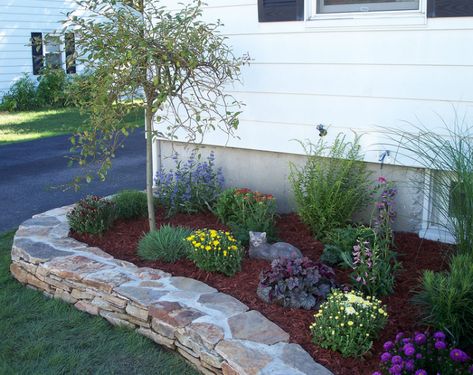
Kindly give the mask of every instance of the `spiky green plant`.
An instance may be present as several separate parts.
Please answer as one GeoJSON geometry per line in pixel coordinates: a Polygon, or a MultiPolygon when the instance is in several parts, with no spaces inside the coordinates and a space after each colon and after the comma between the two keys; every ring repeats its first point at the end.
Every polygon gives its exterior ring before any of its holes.
{"type": "Polygon", "coordinates": [[[145,260],[163,260],[161,261],[172,263],[188,255],[190,248],[188,241],[184,240],[193,232],[189,229],[184,227],[174,227],[166,224],[161,226],[158,230],[150,232],[143,237],[139,242],[138,247],[138,255],[145,260]]]}
{"type": "Polygon", "coordinates": [[[412,301],[421,306],[425,322],[439,329],[449,332],[455,340],[467,344],[472,344],[473,326],[473,254],[457,254],[451,260],[449,272],[434,272],[429,270],[424,272],[422,280],[421,290],[417,292],[412,301]]]}

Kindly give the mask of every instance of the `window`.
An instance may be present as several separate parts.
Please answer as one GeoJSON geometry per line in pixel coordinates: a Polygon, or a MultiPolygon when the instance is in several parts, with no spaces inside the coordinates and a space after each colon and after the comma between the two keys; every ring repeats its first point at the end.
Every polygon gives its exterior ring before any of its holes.
{"type": "Polygon", "coordinates": [[[333,15],[339,13],[346,13],[353,15],[353,13],[364,14],[375,13],[385,11],[410,13],[415,12],[421,13],[427,11],[427,17],[466,17],[473,16],[473,0],[258,0],[258,18],[259,22],[268,22],[301,21],[308,18],[314,19],[318,17],[333,15]],[[303,8],[309,8],[307,11],[303,8]]]}
{"type": "Polygon", "coordinates": [[[336,13],[363,12],[395,11],[416,10],[420,10],[420,0],[317,0],[317,14],[336,13]]]}
{"type": "Polygon", "coordinates": [[[56,69],[64,69],[64,56],[65,58],[65,65],[66,73],[71,74],[76,73],[76,58],[75,37],[74,33],[66,33],[63,41],[61,36],[53,34],[44,34],[40,32],[32,32],[30,41],[32,48],[32,68],[34,75],[40,75],[43,68],[46,67],[56,69]]]}
{"type": "Polygon", "coordinates": [[[61,41],[59,36],[50,34],[47,34],[44,40],[44,53],[45,63],[47,67],[55,69],[62,69],[62,60],[61,41]]]}

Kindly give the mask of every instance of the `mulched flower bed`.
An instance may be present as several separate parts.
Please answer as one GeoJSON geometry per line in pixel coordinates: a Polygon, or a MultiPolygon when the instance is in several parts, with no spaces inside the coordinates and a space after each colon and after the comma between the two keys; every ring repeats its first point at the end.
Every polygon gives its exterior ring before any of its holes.
{"type": "MultiPolygon", "coordinates": [[[[72,234],[73,237],[92,246],[97,246],[117,258],[129,261],[139,266],[158,268],[178,276],[190,277],[204,282],[222,292],[232,295],[253,309],[259,311],[289,333],[292,341],[299,344],[320,363],[339,375],[371,374],[377,368],[383,343],[391,339],[400,331],[412,332],[423,327],[419,326],[418,311],[409,301],[412,295],[412,290],[419,286],[419,277],[424,269],[439,271],[447,268],[449,247],[439,243],[420,239],[417,235],[409,233],[397,233],[395,237],[399,259],[402,263],[403,268],[397,279],[395,293],[383,299],[389,314],[389,322],[374,345],[373,350],[361,359],[345,358],[335,352],[323,349],[312,343],[308,327],[313,321],[314,311],[288,309],[262,302],[256,295],[259,274],[262,269],[268,267],[269,263],[264,261],[245,259],[242,265],[242,270],[233,277],[228,277],[218,274],[201,271],[188,260],[182,260],[172,264],[155,261],[143,261],[135,254],[138,241],[148,230],[147,218],[125,221],[117,221],[111,229],[101,236],[95,236],[72,234]]],[[[318,260],[323,250],[323,245],[314,239],[306,227],[295,214],[286,214],[278,219],[278,234],[281,239],[298,247],[304,255],[314,260],[318,260]]],[[[158,211],[158,223],[187,226],[195,229],[204,228],[227,229],[211,214],[198,214],[192,215],[178,214],[169,219],[165,219],[164,212],[158,211]]],[[[348,282],[348,271],[336,269],[337,281],[341,283],[348,282]]]]}

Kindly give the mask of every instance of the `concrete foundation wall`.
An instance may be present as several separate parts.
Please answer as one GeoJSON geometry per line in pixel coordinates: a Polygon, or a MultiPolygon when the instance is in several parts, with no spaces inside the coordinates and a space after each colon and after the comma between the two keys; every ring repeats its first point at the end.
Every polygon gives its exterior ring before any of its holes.
{"type": "MultiPolygon", "coordinates": [[[[291,185],[289,181],[290,163],[300,166],[304,165],[307,157],[299,155],[227,147],[201,146],[200,153],[206,157],[213,149],[215,153],[217,166],[222,167],[225,178],[225,187],[245,187],[274,195],[277,200],[279,213],[295,211],[295,204],[291,185]]],[[[380,164],[368,163],[368,167],[372,172],[372,178],[374,182],[379,176],[383,176],[395,182],[399,192],[396,203],[398,215],[394,228],[400,231],[418,232],[421,225],[423,208],[424,169],[386,165],[381,168],[380,164]]],[[[192,151],[190,147],[186,147],[182,144],[161,141],[161,162],[164,169],[174,168],[174,162],[170,157],[174,152],[178,152],[180,158],[185,160],[192,151]]],[[[369,223],[373,207],[367,207],[364,211],[359,213],[355,220],[369,223]]]]}

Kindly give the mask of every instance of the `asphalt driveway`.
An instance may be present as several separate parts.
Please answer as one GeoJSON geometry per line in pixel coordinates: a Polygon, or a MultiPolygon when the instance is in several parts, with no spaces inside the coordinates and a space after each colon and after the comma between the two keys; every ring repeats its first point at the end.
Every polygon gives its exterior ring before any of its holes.
{"type": "Polygon", "coordinates": [[[145,141],[143,131],[136,130],[127,140],[124,148],[119,151],[106,181],[102,182],[96,181],[84,186],[77,192],[69,190],[65,192],[54,187],[66,184],[71,181],[73,177],[81,174],[80,169],[76,167],[68,168],[66,157],[70,146],[68,136],[59,136],[33,141],[0,146],[0,233],[16,227],[23,221],[35,214],[57,207],[73,203],[88,194],[106,195],[111,194],[119,190],[132,188],[145,189],[145,141]]]}

